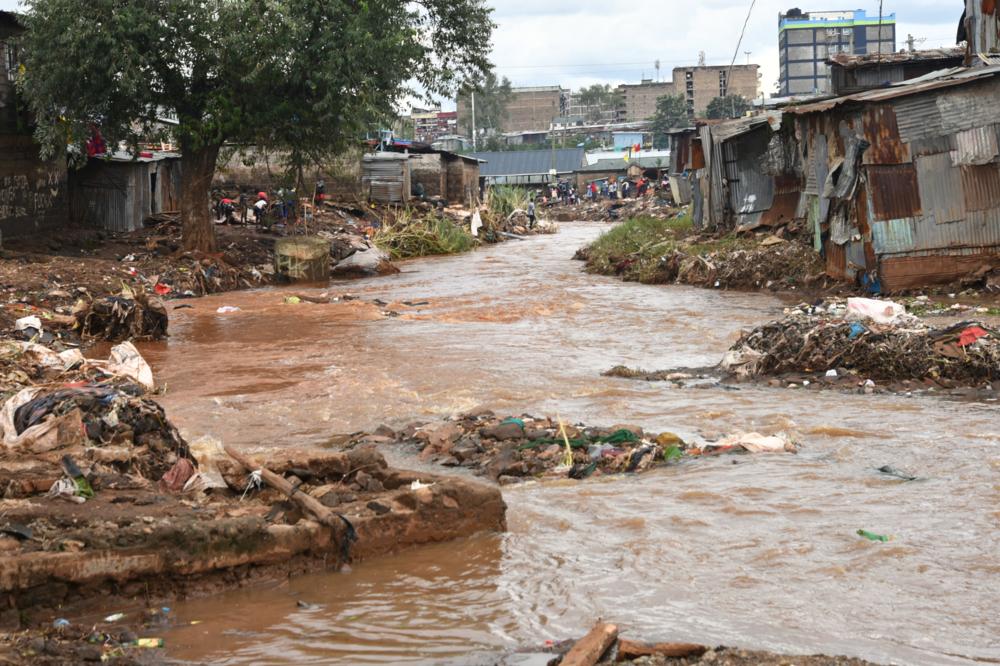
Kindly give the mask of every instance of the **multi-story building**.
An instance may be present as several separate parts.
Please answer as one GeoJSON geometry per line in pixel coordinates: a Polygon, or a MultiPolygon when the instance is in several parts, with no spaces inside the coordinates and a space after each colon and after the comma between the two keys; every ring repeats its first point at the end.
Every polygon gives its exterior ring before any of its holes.
{"type": "Polygon", "coordinates": [[[781,96],[823,94],[831,91],[830,72],[827,60],[839,54],[857,55],[894,53],[896,46],[896,25],[895,14],[879,17],[868,16],[864,10],[808,12],[794,9],[779,15],[779,53],[780,67],[779,80],[781,96]]]}
{"type": "Polygon", "coordinates": [[[758,64],[743,65],[697,66],[673,69],[673,94],[684,96],[690,117],[703,117],[712,99],[729,95],[738,95],[753,101],[758,95],[760,79],[758,64]]]}
{"type": "Polygon", "coordinates": [[[624,123],[641,122],[651,119],[656,113],[657,101],[660,97],[676,94],[673,82],[655,82],[648,78],[638,84],[625,84],[618,86],[617,90],[619,97],[615,118],[615,122],[624,123]]]}
{"type": "Polygon", "coordinates": [[[735,65],[731,67],[725,66],[697,66],[674,69],[672,82],[657,82],[645,80],[638,84],[626,84],[618,86],[619,100],[615,121],[621,123],[632,123],[650,120],[656,114],[657,102],[663,96],[678,95],[684,96],[690,117],[703,116],[709,104],[714,98],[731,94],[740,95],[750,100],[757,97],[759,84],[758,65],[735,65]]]}
{"type": "MultiPolygon", "coordinates": [[[[513,88],[511,98],[506,110],[506,116],[503,120],[499,129],[501,133],[533,131],[531,130],[548,131],[555,118],[565,115],[569,107],[570,91],[559,86],[513,88]]],[[[457,101],[457,113],[460,123],[458,134],[469,135],[472,129],[465,124],[471,119],[470,99],[462,94],[457,101]]]]}
{"type": "Polygon", "coordinates": [[[443,137],[457,134],[458,112],[442,112],[440,107],[434,109],[413,109],[410,117],[413,123],[415,140],[428,143],[432,143],[443,137]]]}

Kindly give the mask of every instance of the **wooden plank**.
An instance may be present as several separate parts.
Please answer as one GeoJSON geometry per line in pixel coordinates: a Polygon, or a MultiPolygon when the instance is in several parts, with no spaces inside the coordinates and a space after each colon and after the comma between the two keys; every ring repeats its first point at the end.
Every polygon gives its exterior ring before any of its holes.
{"type": "Polygon", "coordinates": [[[619,640],[618,661],[632,661],[645,656],[658,656],[674,658],[699,657],[709,649],[704,645],[684,643],[662,643],[650,644],[633,641],[626,639],[619,640]]]}
{"type": "Polygon", "coordinates": [[[574,645],[561,661],[561,666],[594,666],[617,639],[618,629],[616,625],[598,622],[590,632],[574,645]]]}

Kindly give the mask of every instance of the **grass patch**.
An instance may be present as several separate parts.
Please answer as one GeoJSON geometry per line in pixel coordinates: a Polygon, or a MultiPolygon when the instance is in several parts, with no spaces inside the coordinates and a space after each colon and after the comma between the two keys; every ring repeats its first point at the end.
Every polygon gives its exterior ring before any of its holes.
{"type": "Polygon", "coordinates": [[[591,244],[587,250],[588,270],[596,273],[621,275],[624,279],[646,282],[656,282],[661,258],[674,253],[680,241],[695,231],[690,217],[666,219],[647,217],[633,218],[607,231],[591,244]]]}
{"type": "Polygon", "coordinates": [[[514,186],[493,186],[489,191],[487,205],[490,211],[500,219],[506,219],[516,210],[526,210],[530,201],[530,196],[526,189],[514,186]]]}
{"type": "Polygon", "coordinates": [[[425,256],[453,254],[469,251],[475,247],[476,242],[470,232],[446,219],[435,217],[417,218],[409,211],[405,211],[398,215],[393,223],[384,226],[376,232],[372,240],[375,245],[390,255],[392,259],[405,259],[425,256]]]}

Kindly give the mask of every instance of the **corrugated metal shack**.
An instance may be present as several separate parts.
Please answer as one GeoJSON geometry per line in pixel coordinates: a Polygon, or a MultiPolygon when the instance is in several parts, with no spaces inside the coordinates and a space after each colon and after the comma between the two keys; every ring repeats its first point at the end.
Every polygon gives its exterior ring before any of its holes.
{"type": "Polygon", "coordinates": [[[799,148],[806,169],[805,210],[819,246],[825,251],[828,274],[850,280],[856,278],[891,291],[957,280],[985,266],[1000,265],[1000,103],[1000,67],[947,70],[901,85],[786,109],[786,117],[794,117],[799,148]]]}
{"type": "Polygon", "coordinates": [[[671,135],[671,146],[677,161],[673,167],[676,180],[685,174],[691,186],[694,222],[698,227],[716,230],[732,229],[749,230],[762,226],[775,226],[789,221],[796,215],[801,191],[801,169],[788,127],[783,128],[781,112],[771,111],[763,115],[722,122],[702,122],[694,133],[690,130],[678,130],[671,135]]]}
{"type": "Polygon", "coordinates": [[[373,154],[365,154],[362,159],[362,182],[363,190],[369,200],[384,203],[402,204],[408,202],[411,197],[411,183],[410,158],[408,154],[392,152],[381,152],[373,154]]]}
{"type": "Polygon", "coordinates": [[[467,156],[482,160],[481,176],[485,185],[540,185],[555,182],[561,179],[571,177],[574,172],[586,165],[584,148],[471,153],[467,156]]]}
{"type": "Polygon", "coordinates": [[[440,197],[454,204],[473,207],[479,203],[480,160],[448,151],[434,148],[428,145],[414,143],[407,146],[389,146],[386,151],[408,154],[410,158],[409,164],[411,181],[414,186],[418,183],[422,186],[427,197],[440,197]]]}
{"type": "Polygon", "coordinates": [[[69,181],[70,201],[70,215],[74,222],[96,226],[110,231],[125,232],[141,228],[145,219],[154,213],[179,210],[180,172],[180,154],[161,152],[142,153],[137,159],[128,153],[118,152],[110,156],[91,158],[84,168],[70,173],[69,181]]]}
{"type": "MultiPolygon", "coordinates": [[[[670,157],[668,177],[674,202],[678,205],[689,205],[695,197],[699,200],[695,206],[700,205],[700,193],[696,194],[696,185],[695,172],[704,167],[703,155],[696,159],[693,154],[694,143],[698,133],[696,128],[681,128],[672,130],[668,134],[670,157]]],[[[701,147],[699,142],[697,146],[699,153],[701,147]]],[[[699,225],[701,220],[699,211],[699,225]]]]}
{"type": "Polygon", "coordinates": [[[834,55],[827,60],[830,70],[833,96],[839,96],[852,94],[920,77],[942,69],[963,66],[966,55],[966,49],[962,47],[945,48],[892,53],[857,55],[842,53],[834,55]]]}

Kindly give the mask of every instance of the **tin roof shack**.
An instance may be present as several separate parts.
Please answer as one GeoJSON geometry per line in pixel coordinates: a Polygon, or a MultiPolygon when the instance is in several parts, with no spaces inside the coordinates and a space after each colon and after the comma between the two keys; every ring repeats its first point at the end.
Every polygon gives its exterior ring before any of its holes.
{"type": "Polygon", "coordinates": [[[568,149],[512,151],[506,152],[481,152],[471,153],[467,156],[482,160],[481,175],[486,185],[531,185],[552,183],[564,178],[568,178],[585,164],[585,152],[583,148],[568,149]]]}
{"type": "Polygon", "coordinates": [[[70,214],[74,222],[117,232],[127,232],[139,229],[150,215],[161,212],[179,210],[180,172],[180,154],[165,152],[142,152],[137,157],[120,151],[106,157],[92,157],[84,167],[71,173],[69,178],[70,214]]]}
{"type": "Polygon", "coordinates": [[[364,193],[370,201],[382,203],[403,204],[409,201],[411,197],[411,181],[410,154],[391,152],[379,152],[372,154],[367,154],[362,157],[362,185],[364,193]]]}
{"type": "Polygon", "coordinates": [[[408,146],[389,146],[386,151],[408,155],[411,183],[414,189],[418,183],[423,187],[425,196],[433,198],[441,198],[451,203],[473,207],[479,203],[480,160],[448,151],[435,149],[426,145],[412,144],[408,146]]]}
{"type": "Polygon", "coordinates": [[[471,209],[480,203],[480,178],[482,161],[477,158],[448,153],[442,153],[442,157],[447,173],[446,183],[447,187],[446,198],[449,202],[462,204],[471,209]]]}
{"type": "Polygon", "coordinates": [[[696,172],[693,188],[700,195],[701,203],[695,202],[695,224],[708,229],[717,230],[735,229],[745,231],[764,226],[780,226],[798,217],[801,192],[801,165],[791,137],[791,128],[783,123],[782,112],[769,111],[763,115],[722,122],[701,124],[691,146],[691,162],[698,160],[704,166],[696,172]]]}
{"type": "Polygon", "coordinates": [[[32,139],[30,122],[18,109],[13,82],[18,64],[17,54],[11,39],[24,31],[16,14],[10,12],[0,11],[0,233],[4,236],[24,235],[65,224],[68,218],[67,177],[66,160],[62,158],[45,161],[40,158],[39,149],[32,139]]]}
{"type": "Polygon", "coordinates": [[[966,52],[964,47],[949,48],[884,54],[852,55],[844,53],[834,55],[827,60],[831,73],[833,96],[843,96],[913,79],[944,69],[959,67],[964,63],[966,52]]]}
{"type": "MultiPolygon", "coordinates": [[[[686,205],[691,204],[695,197],[695,173],[704,167],[704,159],[701,153],[701,143],[697,141],[698,159],[694,156],[695,144],[698,134],[697,128],[678,128],[668,132],[668,145],[670,153],[668,172],[671,191],[674,202],[678,205],[686,205]]],[[[697,212],[699,216],[697,223],[700,227],[701,221],[699,208],[697,212]]]]}
{"type": "Polygon", "coordinates": [[[916,81],[784,110],[787,116],[794,116],[806,170],[809,220],[817,245],[825,249],[827,272],[834,277],[857,279],[872,288],[894,291],[957,280],[987,266],[1000,265],[1000,109],[1000,66],[945,71],[916,81]]]}

